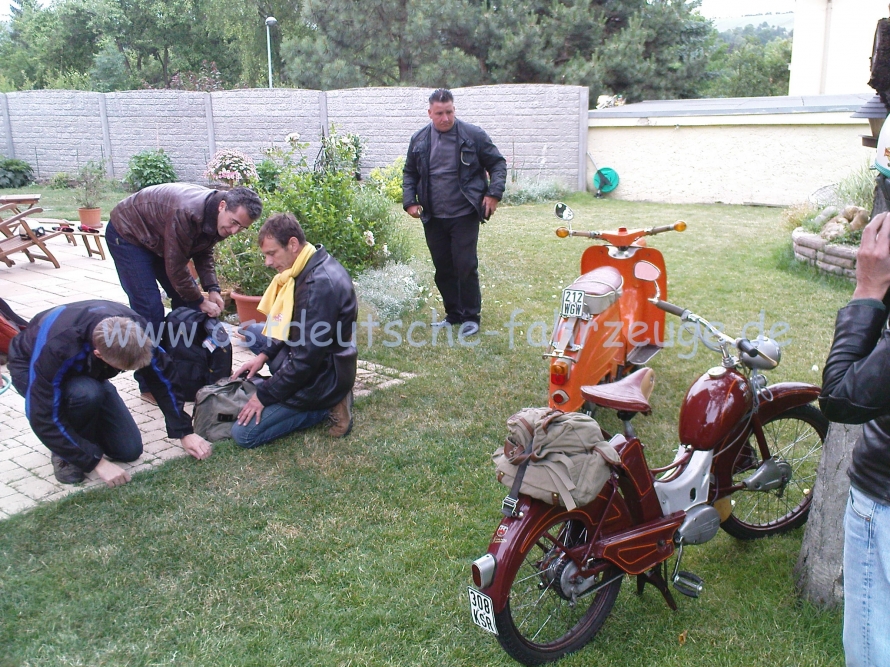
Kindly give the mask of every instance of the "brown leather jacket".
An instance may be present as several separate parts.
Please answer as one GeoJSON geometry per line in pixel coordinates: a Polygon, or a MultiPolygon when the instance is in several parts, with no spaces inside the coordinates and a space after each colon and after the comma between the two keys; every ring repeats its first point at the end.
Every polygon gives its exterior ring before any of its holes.
{"type": "Polygon", "coordinates": [[[127,242],[144,248],[163,258],[167,275],[182,299],[188,302],[199,302],[203,300],[200,290],[187,269],[188,260],[193,260],[202,286],[208,291],[219,286],[213,255],[213,246],[222,240],[217,231],[218,202],[222,195],[218,191],[201,186],[183,183],[173,183],[147,187],[121,201],[111,212],[110,221],[116,230],[127,242]]]}

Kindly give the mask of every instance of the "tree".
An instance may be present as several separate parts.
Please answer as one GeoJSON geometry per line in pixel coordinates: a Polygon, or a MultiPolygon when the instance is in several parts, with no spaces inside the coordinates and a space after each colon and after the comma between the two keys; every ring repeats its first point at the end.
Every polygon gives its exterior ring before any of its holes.
{"type": "Polygon", "coordinates": [[[678,0],[517,0],[499,5],[485,0],[368,0],[357,13],[354,0],[305,0],[302,15],[309,33],[287,41],[282,51],[290,79],[301,86],[324,89],[371,85],[395,85],[452,86],[497,83],[568,83],[590,86],[592,100],[603,91],[623,94],[631,100],[653,97],[695,96],[710,56],[709,37],[714,28],[694,11],[697,4],[678,0]]]}
{"type": "Polygon", "coordinates": [[[718,33],[722,44],[714,51],[709,84],[702,90],[705,94],[716,97],[769,96],[786,95],[790,78],[789,65],[791,58],[792,39],[784,28],[772,28],[766,22],[756,28],[752,25],[718,33]]]}
{"type": "Polygon", "coordinates": [[[795,569],[798,589],[802,597],[822,608],[839,606],[843,598],[843,555],[844,533],[843,521],[850,483],[846,473],[851,462],[853,445],[861,432],[861,426],[851,426],[833,423],[830,427],[824,446],[813,491],[813,499],[800,553],[795,569]]]}

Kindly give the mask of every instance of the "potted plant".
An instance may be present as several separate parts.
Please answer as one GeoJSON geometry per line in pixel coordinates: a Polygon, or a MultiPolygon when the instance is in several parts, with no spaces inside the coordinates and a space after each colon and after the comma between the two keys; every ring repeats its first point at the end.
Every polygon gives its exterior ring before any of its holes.
{"type": "Polygon", "coordinates": [[[76,200],[79,206],[78,211],[81,225],[91,229],[101,228],[101,211],[99,207],[100,199],[106,185],[104,162],[90,160],[75,175],[75,186],[76,200]]]}
{"type": "Polygon", "coordinates": [[[264,322],[266,316],[255,310],[262,295],[275,275],[275,271],[264,264],[264,257],[259,248],[257,240],[259,225],[253,225],[249,229],[230,237],[215,247],[215,256],[217,275],[223,288],[231,290],[231,297],[235,303],[238,316],[242,323],[249,321],[264,322]]]}
{"type": "Polygon", "coordinates": [[[258,180],[258,175],[254,161],[242,152],[232,149],[221,149],[215,154],[208,163],[204,175],[209,181],[222,184],[230,188],[242,185],[248,185],[258,180]]]}

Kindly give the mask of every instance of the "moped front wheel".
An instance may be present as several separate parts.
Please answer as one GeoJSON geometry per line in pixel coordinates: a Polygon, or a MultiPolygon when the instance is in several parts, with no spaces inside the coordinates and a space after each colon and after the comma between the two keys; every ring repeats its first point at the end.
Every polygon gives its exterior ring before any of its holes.
{"type": "MultiPolygon", "coordinates": [[[[791,479],[782,487],[768,491],[755,491],[741,490],[732,495],[733,513],[720,525],[727,533],[739,539],[748,540],[784,533],[803,525],[808,517],[816,475],[830,421],[814,406],[807,405],[793,408],[775,416],[763,423],[763,431],[771,456],[785,460],[792,468],[791,479]]],[[[754,473],[762,463],[759,449],[752,435],[749,440],[740,450],[733,467],[733,484],[738,484],[754,473]]]]}
{"type": "Polygon", "coordinates": [[[510,594],[505,608],[495,616],[500,645],[513,658],[524,665],[537,665],[556,660],[585,646],[597,633],[611,611],[619,592],[623,577],[622,571],[613,565],[606,566],[593,582],[573,575],[577,568],[566,555],[565,550],[586,543],[589,537],[587,528],[580,520],[563,517],[553,521],[537,535],[526,552],[520,555],[522,562],[510,584],[510,594]]]}

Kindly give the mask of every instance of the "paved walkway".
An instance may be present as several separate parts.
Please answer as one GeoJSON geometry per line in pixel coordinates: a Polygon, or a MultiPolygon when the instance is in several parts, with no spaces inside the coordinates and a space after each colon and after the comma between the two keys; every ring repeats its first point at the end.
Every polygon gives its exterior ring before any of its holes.
{"type": "MultiPolygon", "coordinates": [[[[28,319],[42,311],[60,304],[98,298],[128,303],[121,287],[111,258],[102,261],[95,253],[91,259],[81,242],[72,247],[62,235],[51,240],[47,244],[62,266],[59,270],[46,260],[29,263],[24,255],[14,256],[15,266],[7,267],[0,262],[0,295],[19,314],[28,319]]],[[[95,473],[89,474],[85,483],[75,486],[58,484],[53,475],[49,452],[32,432],[24,412],[24,399],[11,388],[0,396],[0,520],[41,503],[103,484],[95,473]]],[[[167,439],[163,418],[158,408],[141,400],[132,373],[125,373],[112,380],[143,432],[144,453],[140,459],[130,464],[120,464],[132,473],[151,468],[167,460],[185,455],[177,440],[167,439]]],[[[355,397],[366,396],[372,391],[400,384],[414,376],[359,360],[355,397]]],[[[235,367],[252,356],[246,348],[235,346],[235,367]]],[[[8,378],[8,372],[4,365],[0,370],[8,378]]]]}

